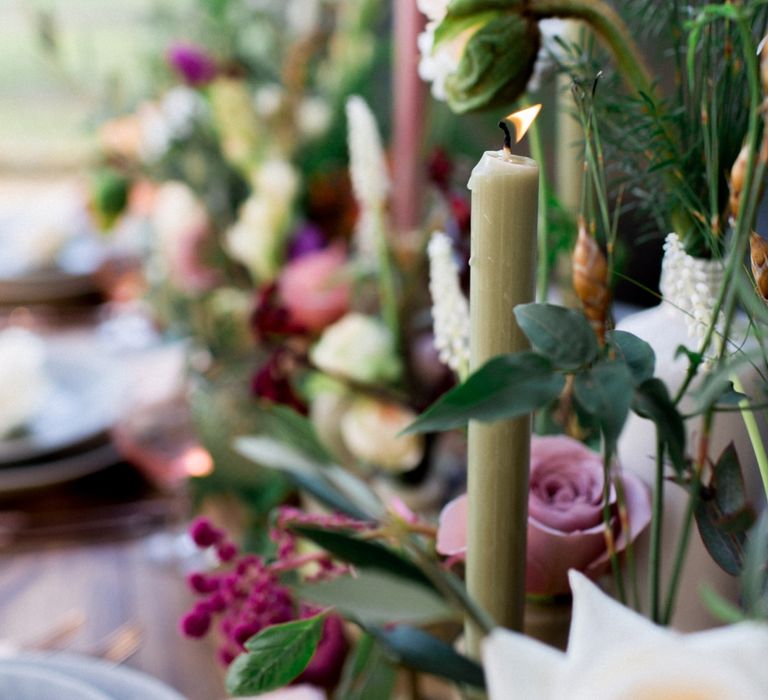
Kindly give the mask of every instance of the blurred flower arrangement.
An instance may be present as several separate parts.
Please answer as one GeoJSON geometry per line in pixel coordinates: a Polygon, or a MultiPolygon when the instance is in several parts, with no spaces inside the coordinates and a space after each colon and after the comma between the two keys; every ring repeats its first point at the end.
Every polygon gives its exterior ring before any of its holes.
{"type": "MultiPolygon", "coordinates": [[[[765,6],[697,3],[656,15],[652,2],[620,3],[621,14],[598,0],[456,0],[418,3],[428,18],[421,72],[456,112],[508,107],[527,89],[542,56],[572,77],[577,116],[584,132],[584,188],[572,261],[578,311],[543,303],[518,306],[514,314],[532,349],[469,367],[469,315],[460,236],[438,232],[417,242],[392,234],[387,207],[392,188],[375,116],[350,87],[373,59],[364,52],[374,3],[258,3],[260,21],[288,28],[285,42],[266,43],[275,82],[254,79],[260,72],[241,56],[187,42],[173,46],[165,57],[181,83],[103,133],[109,161],[124,173],[165,172],[152,206],[158,244],[156,279],[182,321],[214,360],[240,353],[260,353],[247,410],[230,393],[218,398],[207,376],[192,402],[211,452],[231,455],[230,437],[241,462],[275,469],[301,494],[305,511],[280,510],[258,555],[240,554],[222,531],[203,521],[192,528],[197,545],[214,550],[215,568],[189,579],[200,600],[181,624],[186,635],[201,637],[217,624],[230,692],[239,696],[273,691],[293,682],[323,687],[336,698],[391,697],[401,667],[442,677],[460,687],[488,685],[490,697],[563,697],[623,697],[628,690],[662,694],[720,685],[736,698],[765,695],[766,681],[755,667],[732,670],[733,644],[766,638],[768,522],[764,494],[746,489],[740,472],[753,468],[768,493],[768,460],[756,416],[764,404],[768,363],[765,344],[765,244],[754,230],[768,155],[763,105],[768,93],[768,57],[757,49],[768,19],[765,6]],[[528,507],[528,595],[550,603],[575,594],[572,646],[566,663],[559,653],[502,632],[463,587],[467,501],[459,498],[438,509],[463,486],[462,428],[470,421],[491,422],[535,413],[541,435],[533,440],[528,507]],[[663,358],[642,337],[614,328],[611,310],[616,234],[625,191],[629,190],[652,208],[667,232],[667,302],[683,299],[696,344],[676,350],[688,363],[678,384],[661,379],[663,358]],[[654,623],[669,625],[681,594],[680,579],[694,524],[714,561],[740,582],[737,600],[707,592],[708,605],[726,621],[763,620],[689,639],[660,631],[625,608],[643,611],[654,623]],[[655,30],[671,32],[679,87],[664,97],[632,38],[636,28],[653,17],[655,30]],[[656,452],[653,479],[645,485],[616,458],[630,413],[654,427],[656,452]],[[713,425],[730,411],[743,417],[752,453],[747,465],[732,446],[713,454],[713,425]],[[605,660],[645,659],[676,671],[658,675],[577,671],[586,653],[605,660]],[[578,44],[542,39],[552,18],[579,18],[600,41],[578,44]],[[489,634],[484,666],[453,648],[463,618],[489,634]],[[687,502],[680,536],[664,539],[664,495],[674,488],[682,491],[687,502]],[[608,609],[634,636],[615,630],[616,647],[600,648],[608,609]],[[619,602],[610,603],[571,568],[605,584],[619,602]],[[760,380],[748,397],[738,376],[748,364],[760,380]],[[672,574],[662,581],[662,552],[673,551],[672,574]],[[739,305],[744,309],[750,342],[737,333],[739,305]],[[651,554],[642,563],[637,551],[643,531],[651,554]],[[742,267],[750,252],[754,279],[742,267]]],[[[437,156],[430,165],[445,229],[454,234],[468,226],[466,204],[451,190],[448,161],[437,156]]],[[[96,207],[108,221],[119,190],[114,177],[95,190],[96,207]]]]}

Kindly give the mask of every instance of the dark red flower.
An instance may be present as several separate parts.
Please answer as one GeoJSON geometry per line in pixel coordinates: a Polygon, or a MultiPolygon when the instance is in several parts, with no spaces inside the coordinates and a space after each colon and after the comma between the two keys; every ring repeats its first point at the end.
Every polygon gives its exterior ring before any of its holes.
{"type": "Polygon", "coordinates": [[[295,357],[292,352],[285,348],[278,348],[253,376],[251,384],[251,390],[254,396],[291,407],[298,412],[304,415],[308,412],[307,406],[295,392],[291,382],[291,373],[295,366],[295,357]]]}
{"type": "Polygon", "coordinates": [[[262,287],[259,293],[256,306],[251,318],[251,327],[258,341],[278,340],[290,335],[302,335],[308,332],[306,328],[293,320],[289,311],[278,299],[278,288],[276,283],[271,283],[262,287]]]}

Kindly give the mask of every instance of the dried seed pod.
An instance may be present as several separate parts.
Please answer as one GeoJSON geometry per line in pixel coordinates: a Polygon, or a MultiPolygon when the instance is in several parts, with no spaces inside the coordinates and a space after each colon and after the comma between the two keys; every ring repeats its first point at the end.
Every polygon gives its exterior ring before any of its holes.
{"type": "Polygon", "coordinates": [[[768,241],[753,231],[750,237],[750,250],[751,268],[758,290],[763,298],[768,301],[768,241]]]}
{"type": "Polygon", "coordinates": [[[739,153],[731,169],[730,180],[730,190],[729,207],[731,217],[735,220],[738,215],[749,156],[749,149],[746,144],[739,153]]]}
{"type": "Polygon", "coordinates": [[[606,258],[594,238],[588,234],[584,220],[580,218],[578,236],[572,258],[573,280],[574,289],[583,306],[585,314],[589,320],[602,346],[604,342],[606,321],[608,315],[609,299],[609,291],[607,281],[608,270],[606,258]]]}

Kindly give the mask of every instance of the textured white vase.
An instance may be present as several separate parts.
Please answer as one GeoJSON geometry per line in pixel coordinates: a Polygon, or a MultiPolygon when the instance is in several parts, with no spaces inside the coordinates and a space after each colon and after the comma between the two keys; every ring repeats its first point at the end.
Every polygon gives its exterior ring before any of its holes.
{"type": "MultiPolygon", "coordinates": [[[[722,278],[722,268],[719,262],[692,258],[685,254],[675,234],[670,234],[666,241],[661,283],[664,301],[656,307],[628,316],[618,325],[619,329],[633,333],[650,344],[656,355],[656,376],[663,380],[673,396],[682,383],[688,366],[686,356],[675,358],[676,349],[682,344],[697,352],[704,329],[711,315],[712,304],[722,278]]],[[[736,602],[738,593],[737,580],[722,571],[707,553],[694,524],[672,623],[674,627],[686,631],[702,629],[718,624],[701,601],[700,590],[703,585],[709,586],[730,600],[736,602]]],[[[735,444],[746,480],[749,497],[759,508],[764,502],[763,491],[753,451],[740,412],[716,414],[710,444],[710,458],[717,458],[732,440],[735,444]]],[[[632,470],[652,486],[655,478],[655,430],[652,422],[631,414],[619,442],[618,455],[623,468],[632,470]]],[[[662,595],[667,590],[677,543],[681,530],[688,498],[686,492],[668,481],[665,487],[662,566],[662,595]]],[[[649,530],[637,542],[638,576],[643,606],[647,613],[648,585],[649,530]]],[[[701,430],[701,418],[687,420],[689,454],[694,452],[701,430]]],[[[748,393],[758,379],[755,373],[746,370],[740,378],[748,393]]],[[[687,396],[682,403],[683,414],[693,408],[694,402],[687,396]]]]}

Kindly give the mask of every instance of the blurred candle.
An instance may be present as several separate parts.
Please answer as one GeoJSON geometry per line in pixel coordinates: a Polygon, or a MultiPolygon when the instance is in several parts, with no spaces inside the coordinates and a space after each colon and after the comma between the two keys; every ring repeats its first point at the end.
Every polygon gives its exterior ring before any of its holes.
{"type": "MultiPolygon", "coordinates": [[[[534,301],[539,168],[535,160],[511,154],[508,134],[504,150],[484,152],[468,183],[472,193],[470,313],[471,319],[471,368],[476,369],[493,357],[527,349],[527,340],[514,319],[513,310],[516,305],[534,301]]],[[[470,421],[468,437],[468,483],[469,515],[466,577],[468,592],[501,626],[522,631],[525,596],[525,577],[528,483],[531,424],[530,416],[488,424],[470,421]]],[[[482,633],[473,623],[467,623],[467,647],[470,654],[478,658],[482,633]]]]}
{"type": "Polygon", "coordinates": [[[418,9],[416,0],[394,0],[393,34],[394,54],[393,81],[393,111],[392,163],[394,187],[392,197],[392,214],[395,230],[399,232],[409,232],[419,227],[421,222],[421,211],[423,150],[422,145],[425,123],[427,87],[418,74],[419,52],[417,42],[418,36],[424,27],[425,17],[418,9]]]}

